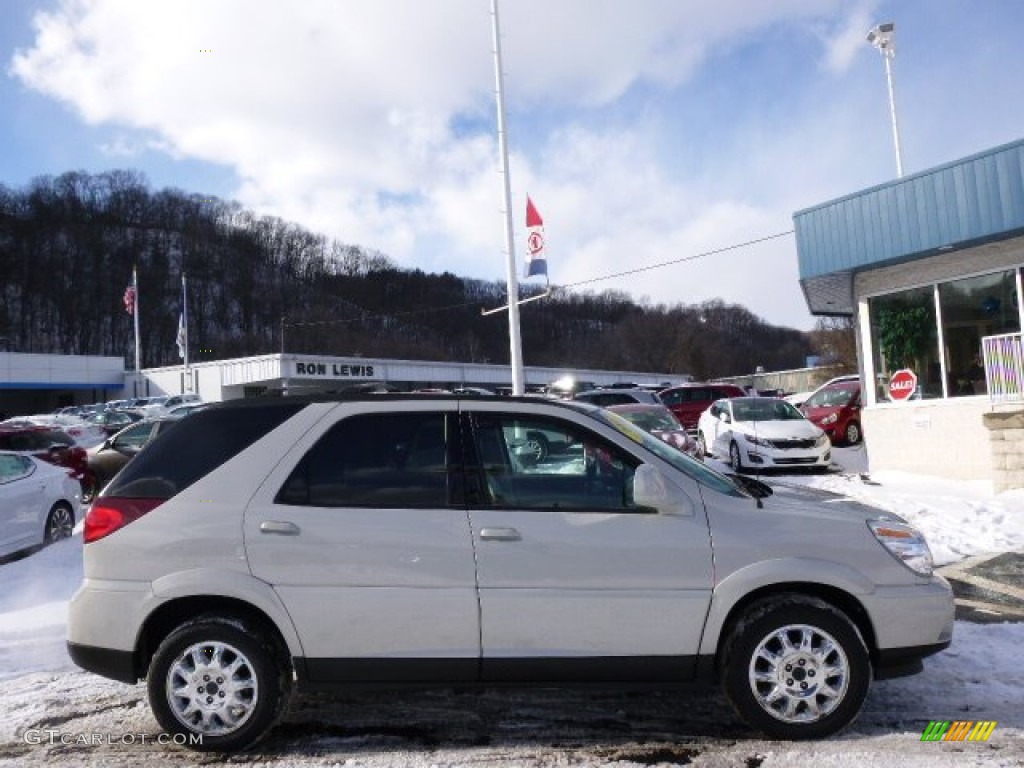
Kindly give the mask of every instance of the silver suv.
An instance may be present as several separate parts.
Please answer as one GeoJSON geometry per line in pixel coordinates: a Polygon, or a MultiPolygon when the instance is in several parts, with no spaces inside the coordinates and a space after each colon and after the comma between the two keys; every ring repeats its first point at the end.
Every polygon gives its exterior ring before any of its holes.
{"type": "Polygon", "coordinates": [[[932,572],[930,552],[920,533],[890,514],[846,500],[831,500],[721,475],[615,415],[592,406],[528,398],[366,395],[327,400],[283,398],[225,402],[195,414],[162,435],[115,477],[90,509],[85,524],[85,579],[70,605],[69,651],[80,667],[128,683],[147,678],[150,704],[161,727],[201,749],[231,751],[253,744],[273,727],[293,690],[408,685],[444,686],[721,683],[737,711],[752,727],[778,738],[826,737],[854,720],[872,679],[921,671],[921,659],[950,645],[954,604],[948,584],[932,572]],[[530,432],[565,434],[567,447],[538,461],[520,462],[515,449],[530,432]]]}

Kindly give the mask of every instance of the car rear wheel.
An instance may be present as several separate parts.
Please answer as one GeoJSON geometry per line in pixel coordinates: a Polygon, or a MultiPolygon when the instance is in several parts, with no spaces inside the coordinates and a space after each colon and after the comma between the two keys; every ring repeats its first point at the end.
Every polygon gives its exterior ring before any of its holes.
{"type": "Polygon", "coordinates": [[[732,442],[729,449],[730,457],[730,465],[735,472],[742,472],[744,469],[742,462],[740,450],[736,442],[732,442]]]}
{"type": "Polygon", "coordinates": [[[204,751],[232,751],[246,748],[263,738],[283,712],[290,693],[291,671],[274,643],[266,639],[260,628],[232,618],[203,616],[179,626],[166,637],[152,658],[147,676],[149,702],[158,722],[169,734],[182,734],[188,738],[188,746],[204,751]]]}
{"type": "Polygon", "coordinates": [[[47,517],[44,532],[44,540],[48,543],[70,537],[75,523],[75,515],[70,505],[65,502],[57,502],[51,509],[47,517]]]}
{"type": "Polygon", "coordinates": [[[858,630],[842,612],[819,599],[798,595],[784,595],[754,605],[735,625],[725,644],[723,682],[726,694],[741,717],[750,725],[774,738],[787,739],[821,738],[839,731],[855,719],[866,697],[871,676],[871,666],[867,649],[858,630]]]}
{"type": "Polygon", "coordinates": [[[855,445],[859,443],[862,436],[860,427],[858,423],[854,421],[850,421],[846,426],[844,433],[845,442],[849,445],[855,445]]]}

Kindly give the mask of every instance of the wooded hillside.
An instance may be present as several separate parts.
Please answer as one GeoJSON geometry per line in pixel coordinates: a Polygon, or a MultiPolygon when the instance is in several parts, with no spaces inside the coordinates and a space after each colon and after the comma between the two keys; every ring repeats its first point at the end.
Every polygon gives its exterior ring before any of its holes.
{"type": "MultiPolygon", "coordinates": [[[[134,361],[132,319],[121,302],[134,265],[138,264],[143,367],[177,364],[176,334],[181,301],[181,271],[188,271],[191,360],[210,360],[280,351],[283,317],[286,351],[331,355],[508,363],[508,328],[504,313],[482,318],[479,309],[505,303],[505,284],[399,268],[385,254],[331,240],[276,218],[255,216],[238,205],[174,189],[153,190],[139,173],[122,170],[93,175],[80,172],[37,178],[21,190],[0,186],[0,272],[2,283],[0,350],[124,356],[129,365],[134,361]]],[[[521,324],[525,364],[683,373],[702,378],[746,374],[760,364],[771,370],[802,367],[813,348],[810,334],[765,323],[743,307],[716,300],[696,305],[640,305],[621,292],[585,293],[558,291],[553,296],[522,307],[521,324]]]]}

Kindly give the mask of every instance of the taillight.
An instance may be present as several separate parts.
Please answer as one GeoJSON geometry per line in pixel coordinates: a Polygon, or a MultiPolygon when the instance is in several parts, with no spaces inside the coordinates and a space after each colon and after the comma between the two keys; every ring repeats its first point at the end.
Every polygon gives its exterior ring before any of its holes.
{"type": "Polygon", "coordinates": [[[87,513],[85,518],[83,539],[86,544],[102,539],[141,517],[161,504],[163,499],[141,498],[99,498],[93,504],[87,513]]]}

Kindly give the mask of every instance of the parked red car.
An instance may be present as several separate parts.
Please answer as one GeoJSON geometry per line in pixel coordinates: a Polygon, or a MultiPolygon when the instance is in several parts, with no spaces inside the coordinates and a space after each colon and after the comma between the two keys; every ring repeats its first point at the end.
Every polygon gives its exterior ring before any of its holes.
{"type": "Polygon", "coordinates": [[[738,386],[730,384],[688,383],[662,390],[658,394],[661,400],[675,415],[686,430],[695,432],[700,415],[716,401],[720,399],[746,396],[746,392],[738,386]]]}
{"type": "Polygon", "coordinates": [[[88,502],[95,494],[95,477],[88,467],[86,450],[75,443],[73,438],[60,429],[42,426],[20,426],[0,425],[0,450],[26,454],[59,466],[68,468],[81,485],[83,502],[88,502]]]}
{"type": "Polygon", "coordinates": [[[830,383],[816,391],[801,405],[800,409],[808,419],[825,431],[833,443],[845,443],[853,446],[861,441],[863,434],[860,420],[861,402],[861,388],[859,380],[830,383]]]}

